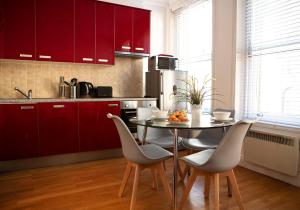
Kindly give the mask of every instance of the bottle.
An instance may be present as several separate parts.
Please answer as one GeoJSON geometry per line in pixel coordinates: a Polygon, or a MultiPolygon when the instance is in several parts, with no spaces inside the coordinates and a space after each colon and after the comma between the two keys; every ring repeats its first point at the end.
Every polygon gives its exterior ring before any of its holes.
{"type": "Polygon", "coordinates": [[[59,91],[59,98],[66,98],[67,94],[67,92],[68,86],[64,80],[64,77],[62,76],[60,76],[59,91]]]}

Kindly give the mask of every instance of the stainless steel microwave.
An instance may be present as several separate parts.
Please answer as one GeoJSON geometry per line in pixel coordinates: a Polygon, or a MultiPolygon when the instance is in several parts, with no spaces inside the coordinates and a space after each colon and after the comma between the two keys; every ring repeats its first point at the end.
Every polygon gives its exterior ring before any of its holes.
{"type": "Polygon", "coordinates": [[[177,70],[178,66],[178,58],[174,57],[170,55],[159,55],[155,56],[151,56],[149,59],[148,64],[148,69],[149,71],[156,70],[177,70]]]}

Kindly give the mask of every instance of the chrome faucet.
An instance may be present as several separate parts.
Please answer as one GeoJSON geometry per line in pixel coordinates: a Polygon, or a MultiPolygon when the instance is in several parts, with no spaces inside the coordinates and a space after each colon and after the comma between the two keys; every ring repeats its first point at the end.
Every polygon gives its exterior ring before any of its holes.
{"type": "Polygon", "coordinates": [[[26,94],[18,88],[16,87],[13,89],[17,91],[20,93],[28,99],[32,99],[32,90],[30,90],[32,89],[28,90],[28,94],[26,94]]]}

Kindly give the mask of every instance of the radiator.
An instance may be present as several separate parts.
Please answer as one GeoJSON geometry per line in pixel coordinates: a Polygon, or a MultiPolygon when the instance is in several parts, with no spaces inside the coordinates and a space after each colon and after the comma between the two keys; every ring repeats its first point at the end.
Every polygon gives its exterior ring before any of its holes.
{"type": "Polygon", "coordinates": [[[296,176],[298,172],[299,150],[299,141],[296,137],[265,133],[260,131],[249,131],[245,139],[244,144],[244,160],[282,173],[287,174],[291,176],[296,176]]]}

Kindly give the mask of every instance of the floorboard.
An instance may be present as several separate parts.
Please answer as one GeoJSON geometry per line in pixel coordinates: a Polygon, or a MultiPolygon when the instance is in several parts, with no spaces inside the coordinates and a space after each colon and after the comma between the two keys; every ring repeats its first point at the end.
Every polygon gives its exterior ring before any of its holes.
{"type": "MultiPolygon", "coordinates": [[[[129,210],[131,190],[133,182],[133,174],[131,174],[128,184],[124,192],[124,198],[118,198],[118,191],[123,173],[126,165],[126,160],[122,158],[116,158],[117,159],[102,160],[76,164],[19,171],[0,174],[0,209],[6,210],[15,209],[41,210],[45,209],[58,210],[80,210],[85,209],[92,210],[96,209],[115,210],[129,210]]],[[[268,209],[277,210],[300,210],[300,188],[296,187],[240,167],[235,170],[238,183],[246,209],[253,210],[264,210],[268,209]]],[[[142,172],[138,193],[137,202],[137,210],[171,210],[170,205],[160,182],[158,191],[151,188],[152,184],[152,179],[151,172],[146,170],[142,172]]],[[[204,210],[213,209],[213,194],[210,194],[209,200],[205,200],[203,192],[204,188],[203,178],[199,177],[196,181],[194,185],[184,208],[186,210],[204,210]]],[[[220,195],[220,209],[239,209],[234,199],[227,196],[226,180],[221,178],[220,195]]],[[[171,161],[167,162],[167,173],[170,183],[172,179],[171,161]]],[[[179,184],[179,199],[182,192],[183,184],[179,184]]],[[[213,183],[210,190],[213,191],[213,183]]]]}

